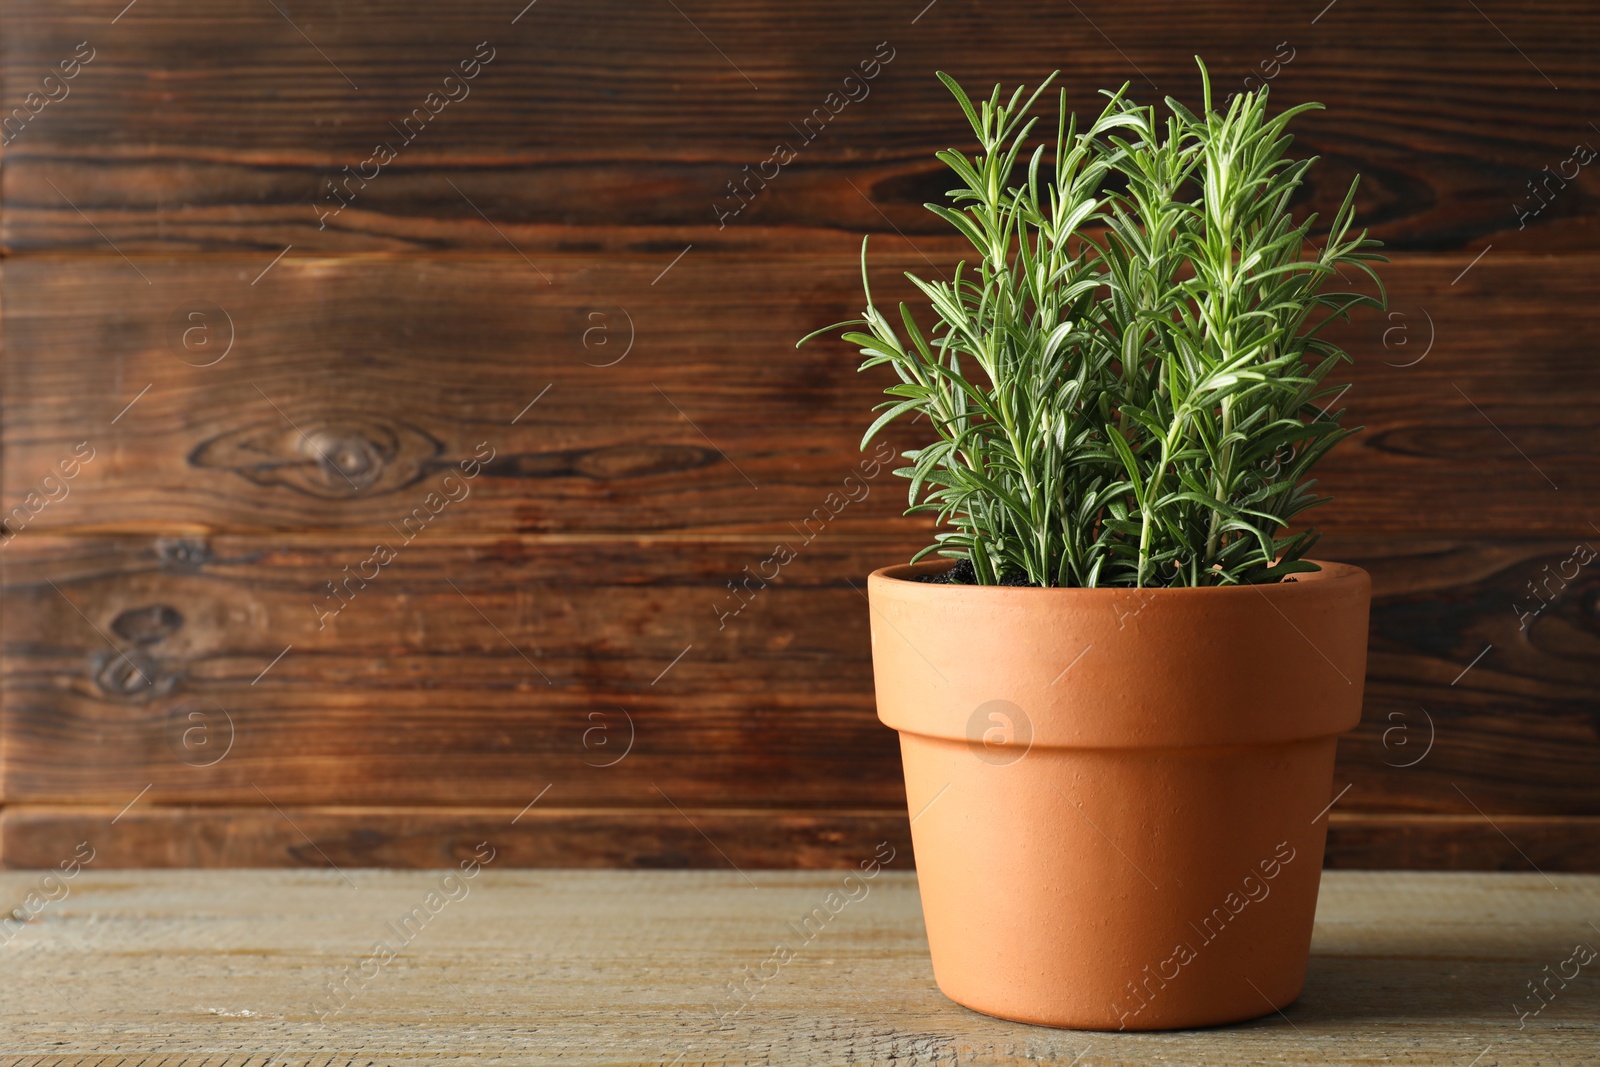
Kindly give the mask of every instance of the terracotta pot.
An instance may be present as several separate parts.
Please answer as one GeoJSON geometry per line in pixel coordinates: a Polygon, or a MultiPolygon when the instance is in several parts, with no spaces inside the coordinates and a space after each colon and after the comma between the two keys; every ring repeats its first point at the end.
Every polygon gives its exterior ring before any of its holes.
{"type": "Polygon", "coordinates": [[[1274,585],[1199,589],[1050,589],[938,585],[904,580],[948,563],[884,568],[869,577],[878,716],[900,734],[916,864],[935,978],[946,996],[977,1011],[1019,1021],[1085,1029],[1156,1029],[1201,1026],[1258,1017],[1293,1001],[1303,987],[1323,856],[1336,739],[1360,721],[1371,581],[1362,569],[1337,563],[1274,585]]]}

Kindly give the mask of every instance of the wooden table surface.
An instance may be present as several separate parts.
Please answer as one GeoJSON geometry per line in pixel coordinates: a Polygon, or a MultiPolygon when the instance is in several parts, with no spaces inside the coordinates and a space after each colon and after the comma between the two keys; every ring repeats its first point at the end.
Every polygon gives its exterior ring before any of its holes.
{"type": "Polygon", "coordinates": [[[808,940],[792,926],[841,886],[842,872],[602,872],[495,870],[492,863],[468,877],[428,871],[82,871],[69,881],[20,870],[0,875],[0,899],[32,913],[28,923],[0,928],[0,1065],[100,1064],[133,1067],[415,1064],[1022,1064],[1419,1064],[1479,1067],[1600,1063],[1600,961],[1573,964],[1575,945],[1600,946],[1600,876],[1336,872],[1325,874],[1307,988],[1291,1008],[1251,1023],[1200,1031],[1132,1035],[1059,1031],[990,1019],[950,1003],[934,988],[913,874],[885,870],[808,940]],[[1577,967],[1577,977],[1547,981],[1551,999],[1534,1015],[1528,984],[1577,967]],[[781,941],[797,952],[787,964],[763,966],[781,941]],[[749,973],[745,999],[729,990],[749,973]],[[384,962],[378,942],[400,951],[384,962]],[[328,989],[343,981],[343,1006],[328,989]]]}

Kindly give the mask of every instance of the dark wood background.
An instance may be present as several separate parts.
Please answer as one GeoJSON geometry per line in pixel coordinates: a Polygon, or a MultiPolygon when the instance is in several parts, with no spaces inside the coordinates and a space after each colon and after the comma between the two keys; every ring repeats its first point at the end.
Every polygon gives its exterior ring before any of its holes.
{"type": "Polygon", "coordinates": [[[1071,99],[1087,111],[1102,86],[1197,99],[1196,51],[1224,92],[1269,72],[1276,100],[1327,103],[1300,125],[1300,148],[1324,157],[1302,207],[1327,212],[1359,170],[1361,217],[1389,247],[1392,309],[1341,329],[1355,359],[1343,404],[1366,429],[1325,463],[1320,555],[1369,567],[1375,590],[1365,724],[1340,747],[1330,864],[1600,871],[1600,562],[1572,569],[1577,545],[1600,546],[1598,168],[1572,173],[1575,145],[1600,146],[1600,16],[1586,0],[1285,3],[782,3],[321,0],[0,0],[0,103],[32,113],[0,153],[3,304],[3,701],[0,705],[0,863],[53,866],[88,838],[103,865],[436,865],[489,836],[516,865],[843,866],[908,833],[895,737],[874,718],[862,576],[925,542],[924,524],[901,517],[903,485],[884,473],[740,613],[718,627],[728,587],[843,485],[877,388],[841,343],[792,347],[799,335],[859,310],[859,234],[870,231],[883,294],[901,270],[947,269],[961,249],[920,206],[949,185],[931,153],[969,138],[933,72],[945,68],[973,89],[1062,71],[1071,99]],[[325,229],[312,205],[326,181],[361,162],[482,41],[495,58],[325,229]],[[894,58],[742,212],[719,228],[728,182],[768,157],[883,41],[894,58]],[[468,487],[321,627],[329,589],[443,486],[468,487]],[[84,41],[94,57],[43,107],[33,93],[84,41]],[[71,480],[44,481],[76,448],[94,455],[71,480]],[[1539,580],[1550,605],[1520,627],[1539,580]],[[493,450],[476,478],[445,478],[493,450]]]}

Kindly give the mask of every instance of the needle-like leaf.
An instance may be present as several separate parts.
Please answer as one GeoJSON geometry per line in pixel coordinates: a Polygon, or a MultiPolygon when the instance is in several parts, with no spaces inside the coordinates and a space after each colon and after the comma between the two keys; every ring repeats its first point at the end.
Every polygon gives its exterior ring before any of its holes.
{"type": "Polygon", "coordinates": [[[1165,118],[1127,98],[1128,85],[1109,93],[1098,117],[1082,126],[1060,95],[1054,142],[1031,143],[1034,106],[1052,81],[974,102],[950,75],[939,73],[971,126],[980,151],[972,157],[952,148],[936,153],[958,180],[946,203],[926,206],[969,241],[977,255],[945,282],[906,275],[931,306],[936,326],[925,333],[909,305],[899,305],[901,335],[872,301],[863,240],[864,317],[810,335],[839,330],[863,355],[862,370],[888,365],[896,372],[862,445],[905,416],[925,417],[935,439],[905,454],[911,511],[931,514],[942,527],[916,558],[934,554],[969,560],[981,584],[1021,577],[1035,585],[1223,585],[1271,582],[1306,569],[1315,531],[1290,529],[1299,513],[1323,501],[1312,492],[1311,467],[1349,433],[1328,375],[1349,357],[1320,332],[1358,307],[1384,307],[1384,290],[1371,264],[1382,260],[1364,231],[1352,237],[1356,184],[1350,186],[1319,251],[1310,236],[1315,214],[1296,221],[1289,207],[1316,159],[1292,159],[1287,126],[1319,104],[1299,104],[1269,117],[1266,89],[1233,95],[1215,110],[1208,74],[1198,59],[1203,97],[1199,112],[1167,97],[1165,118]],[[1348,266],[1373,281],[1377,295],[1322,290],[1348,266]]]}

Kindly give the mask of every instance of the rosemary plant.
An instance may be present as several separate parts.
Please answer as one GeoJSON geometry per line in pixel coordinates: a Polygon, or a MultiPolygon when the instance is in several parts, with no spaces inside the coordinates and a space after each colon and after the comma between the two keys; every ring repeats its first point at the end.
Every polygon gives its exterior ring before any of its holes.
{"type": "Polygon", "coordinates": [[[1288,123],[1319,104],[1303,104],[1269,117],[1265,87],[1214,110],[1208,74],[1200,62],[1205,107],[1198,115],[1168,96],[1166,119],[1114,92],[1099,116],[1082,131],[1060,96],[1056,138],[1026,151],[1037,119],[1029,114],[1055,75],[1024,99],[1021,88],[1003,103],[1000,88],[977,106],[950,76],[940,73],[978,137],[979,154],[936,153],[960,180],[947,205],[926,205],[968,239],[978,255],[946,281],[906,275],[931,303],[937,322],[925,333],[902,302],[897,327],[872,301],[863,240],[864,318],[829,327],[801,341],[840,328],[865,357],[861,370],[887,365],[897,374],[862,447],[894,420],[925,415],[937,439],[905,454],[911,512],[934,512],[942,527],[923,551],[969,561],[979,584],[1023,581],[1038,586],[1191,586],[1260,583],[1317,567],[1303,558],[1317,538],[1314,531],[1285,532],[1296,515],[1319,502],[1307,472],[1348,430],[1323,379],[1347,354],[1319,335],[1325,325],[1359,305],[1385,306],[1373,239],[1352,235],[1353,183],[1320,250],[1308,237],[1316,216],[1295,222],[1289,204],[1315,159],[1290,160],[1288,123]],[[1344,267],[1366,274],[1377,286],[1378,297],[1323,289],[1344,267]]]}

